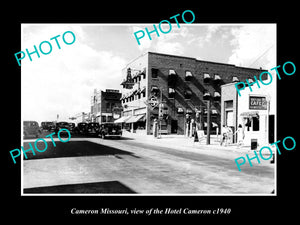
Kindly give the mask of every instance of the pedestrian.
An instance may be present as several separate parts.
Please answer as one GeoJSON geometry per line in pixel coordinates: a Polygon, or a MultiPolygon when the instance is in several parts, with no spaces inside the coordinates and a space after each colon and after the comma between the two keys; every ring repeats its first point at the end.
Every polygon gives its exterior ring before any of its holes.
{"type": "Polygon", "coordinates": [[[238,126],[238,128],[234,134],[237,134],[237,148],[240,148],[243,144],[245,136],[244,129],[240,123],[238,126]]]}
{"type": "Polygon", "coordinates": [[[220,144],[221,146],[225,141],[225,146],[227,146],[228,132],[228,127],[225,125],[224,124],[221,131],[222,135],[220,136],[222,136],[220,144]]]}
{"type": "Polygon", "coordinates": [[[190,135],[189,137],[191,137],[189,138],[194,137],[196,128],[196,124],[194,119],[191,119],[190,132],[189,136],[190,135]]]}
{"type": "Polygon", "coordinates": [[[153,132],[153,136],[156,138],[158,137],[158,123],[156,117],[153,122],[153,129],[152,127],[153,132]]]}

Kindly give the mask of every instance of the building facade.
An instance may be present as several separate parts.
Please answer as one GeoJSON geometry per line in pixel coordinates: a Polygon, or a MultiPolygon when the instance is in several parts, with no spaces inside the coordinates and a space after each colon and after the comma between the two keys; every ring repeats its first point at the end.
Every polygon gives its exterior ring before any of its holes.
{"type": "Polygon", "coordinates": [[[204,61],[195,58],[147,52],[129,63],[122,71],[124,79],[122,83],[122,95],[121,100],[123,108],[123,114],[119,121],[125,124],[133,132],[141,132],[147,134],[152,134],[154,120],[158,119],[161,133],[172,134],[185,134],[189,123],[196,121],[200,123],[200,127],[206,130],[207,124],[207,100],[210,100],[211,130],[213,134],[220,130],[221,120],[221,85],[234,82],[243,81],[250,78],[254,75],[258,76],[263,70],[235,66],[235,65],[204,61]],[[159,111],[163,109],[163,116],[159,111]]]}
{"type": "MultiPolygon", "coordinates": [[[[221,103],[222,107],[221,118],[221,124],[232,128],[233,131],[237,130],[239,125],[241,125],[243,130],[244,135],[243,146],[253,146],[253,142],[257,146],[265,146],[276,141],[277,131],[276,126],[277,128],[276,104],[277,100],[276,87],[276,80],[275,78],[269,86],[260,85],[260,89],[256,84],[251,85],[252,92],[247,86],[244,90],[240,90],[241,96],[239,96],[235,87],[234,83],[222,85],[221,90],[221,103]]],[[[237,142],[238,136],[237,138],[238,133],[233,136],[233,142],[237,142]]]]}
{"type": "Polygon", "coordinates": [[[91,97],[91,110],[90,117],[92,122],[104,123],[107,122],[113,122],[117,119],[119,119],[121,115],[122,107],[120,99],[121,98],[121,94],[119,90],[107,89],[105,91],[94,89],[94,93],[91,97]]]}

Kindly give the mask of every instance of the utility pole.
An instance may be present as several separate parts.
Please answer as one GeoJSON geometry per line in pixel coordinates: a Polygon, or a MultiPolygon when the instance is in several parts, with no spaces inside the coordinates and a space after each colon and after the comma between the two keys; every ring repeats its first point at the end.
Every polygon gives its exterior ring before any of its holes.
{"type": "Polygon", "coordinates": [[[211,109],[210,111],[211,105],[210,107],[211,103],[209,99],[207,102],[207,137],[206,144],[209,145],[210,143],[210,129],[211,129],[210,125],[211,123],[210,121],[211,117],[210,119],[211,113],[211,109]]]}
{"type": "MultiPolygon", "coordinates": [[[[162,93],[163,89],[161,89],[160,92],[160,96],[159,107],[160,105],[159,109],[159,111],[161,107],[162,109],[163,104],[162,106],[163,102],[162,104],[162,93]]],[[[158,134],[159,138],[161,138],[161,122],[162,118],[159,118],[159,136],[158,134]]]]}

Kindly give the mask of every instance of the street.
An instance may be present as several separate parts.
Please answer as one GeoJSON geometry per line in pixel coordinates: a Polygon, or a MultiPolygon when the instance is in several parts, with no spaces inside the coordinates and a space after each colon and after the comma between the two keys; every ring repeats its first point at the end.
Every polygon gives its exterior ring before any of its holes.
{"type": "MultiPolygon", "coordinates": [[[[252,160],[253,168],[248,163],[243,165],[240,173],[233,159],[241,156],[245,156],[245,152],[234,149],[236,147],[221,147],[217,145],[206,145],[195,143],[183,136],[173,137],[163,136],[159,141],[151,136],[142,137],[134,134],[125,133],[121,139],[101,139],[97,137],[86,137],[73,135],[69,142],[61,143],[55,135],[56,147],[53,147],[51,140],[47,138],[48,148],[45,152],[37,152],[33,156],[31,152],[27,152],[28,159],[23,161],[23,182],[24,194],[30,193],[57,194],[157,194],[207,194],[211,195],[220,194],[270,194],[275,188],[275,165],[263,160],[259,165],[256,160],[252,160]]],[[[34,143],[35,139],[24,139],[24,149],[28,149],[28,142],[34,143]]]]}

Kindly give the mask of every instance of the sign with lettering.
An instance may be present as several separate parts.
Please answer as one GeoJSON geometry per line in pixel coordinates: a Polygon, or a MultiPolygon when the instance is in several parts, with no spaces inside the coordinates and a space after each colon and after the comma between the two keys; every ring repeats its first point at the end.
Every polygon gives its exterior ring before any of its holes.
{"type": "Polygon", "coordinates": [[[156,96],[152,95],[151,95],[148,100],[147,103],[151,108],[152,110],[156,107],[157,107],[159,102],[156,96]]]}
{"type": "Polygon", "coordinates": [[[262,110],[267,110],[267,104],[266,97],[250,96],[249,97],[249,109],[262,110]]]}

